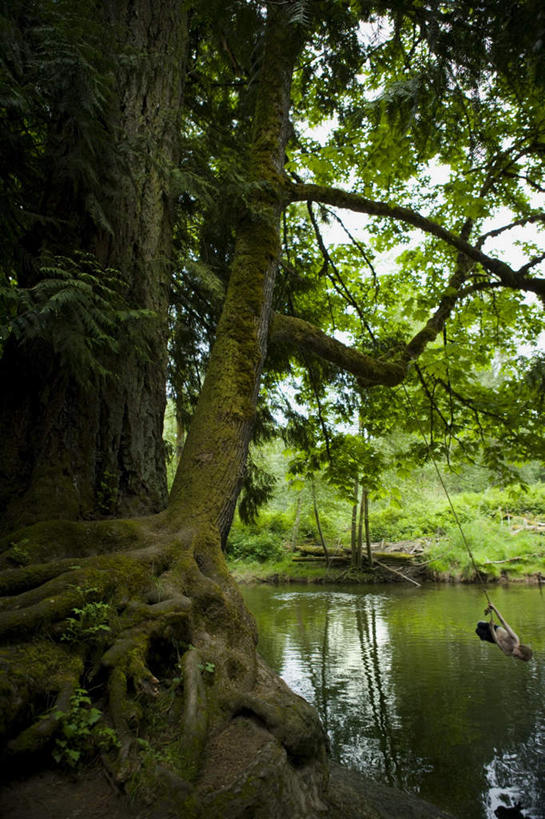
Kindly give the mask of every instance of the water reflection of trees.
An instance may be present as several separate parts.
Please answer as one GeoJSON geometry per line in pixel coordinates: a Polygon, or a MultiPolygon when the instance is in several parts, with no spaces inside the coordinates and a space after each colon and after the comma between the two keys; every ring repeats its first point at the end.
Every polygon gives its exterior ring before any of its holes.
{"type": "Polygon", "coordinates": [[[348,765],[363,770],[381,780],[402,787],[414,781],[415,773],[425,771],[428,766],[403,739],[391,666],[392,658],[391,636],[384,610],[386,599],[383,595],[367,594],[316,593],[311,596],[306,593],[291,592],[277,597],[286,633],[282,642],[282,656],[277,667],[288,684],[316,706],[330,738],[332,757],[348,765]],[[295,629],[288,629],[290,619],[295,629]]]}

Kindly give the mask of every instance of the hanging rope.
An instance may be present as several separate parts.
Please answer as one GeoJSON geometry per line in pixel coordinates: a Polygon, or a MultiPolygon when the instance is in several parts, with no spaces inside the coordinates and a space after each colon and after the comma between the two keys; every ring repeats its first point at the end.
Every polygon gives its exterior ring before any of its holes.
{"type": "Polygon", "coordinates": [[[489,605],[491,602],[487,592],[486,587],[473,555],[472,551],[449,493],[431,448],[431,444],[428,444],[426,435],[413,403],[404,383],[401,385],[414,418],[416,422],[423,440],[427,448],[439,480],[443,489],[456,524],[460,532],[463,542],[471,560],[474,569],[481,586],[483,592],[489,605]]]}

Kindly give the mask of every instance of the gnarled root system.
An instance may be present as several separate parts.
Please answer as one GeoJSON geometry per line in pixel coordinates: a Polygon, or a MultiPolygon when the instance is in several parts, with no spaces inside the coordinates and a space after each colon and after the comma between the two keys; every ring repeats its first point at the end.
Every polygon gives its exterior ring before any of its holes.
{"type": "Polygon", "coordinates": [[[100,753],[112,777],[137,800],[163,804],[165,816],[310,816],[326,811],[322,799],[326,786],[325,738],[316,713],[261,662],[256,652],[256,627],[227,571],[214,533],[171,534],[159,517],[140,521],[38,524],[1,541],[0,616],[0,720],[5,743],[4,766],[24,758],[48,759],[51,752],[64,763],[100,753]]]}

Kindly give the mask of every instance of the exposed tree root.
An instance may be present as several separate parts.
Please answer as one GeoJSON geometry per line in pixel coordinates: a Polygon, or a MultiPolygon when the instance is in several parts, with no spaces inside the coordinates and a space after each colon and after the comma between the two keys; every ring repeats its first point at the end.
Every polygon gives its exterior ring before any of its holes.
{"type": "Polygon", "coordinates": [[[183,816],[239,816],[239,805],[260,797],[247,772],[260,765],[253,759],[233,778],[227,771],[219,798],[212,784],[210,761],[221,747],[244,735],[257,742],[271,767],[268,776],[279,767],[293,797],[298,779],[314,782],[310,790],[320,791],[325,769],[325,738],[314,710],[294,694],[256,658],[256,627],[225,567],[213,532],[203,537],[189,533],[182,539],[162,530],[159,516],[156,521],[101,523],[38,524],[3,541],[0,612],[0,708],[2,733],[6,741],[5,761],[53,749],[64,716],[69,712],[76,689],[88,690],[102,715],[100,725],[115,731],[116,747],[101,753],[111,775],[139,800],[159,800],[167,812],[183,810],[183,816]],[[244,798],[232,796],[232,788],[248,790],[244,798]],[[91,542],[96,528],[97,552],[92,555],[91,542]]]}
{"type": "Polygon", "coordinates": [[[30,754],[41,750],[54,733],[58,723],[53,715],[56,710],[65,706],[83,673],[83,661],[80,655],[48,640],[36,640],[12,646],[3,646],[0,650],[0,732],[7,741],[5,753],[8,758],[18,754],[30,754]],[[48,715],[44,719],[40,719],[42,711],[48,715]]]}
{"type": "Polygon", "coordinates": [[[48,713],[34,722],[8,743],[8,752],[13,755],[22,754],[27,754],[40,751],[51,739],[59,728],[60,720],[58,714],[68,712],[70,701],[77,687],[78,679],[76,675],[68,675],[66,681],[62,684],[53,707],[48,713]]]}

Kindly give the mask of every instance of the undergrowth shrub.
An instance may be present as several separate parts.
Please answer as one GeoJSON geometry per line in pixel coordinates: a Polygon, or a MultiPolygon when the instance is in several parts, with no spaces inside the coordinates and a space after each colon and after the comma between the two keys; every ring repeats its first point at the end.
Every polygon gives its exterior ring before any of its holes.
{"type": "MultiPolygon", "coordinates": [[[[411,501],[405,501],[398,506],[392,504],[384,508],[371,509],[370,514],[371,536],[374,541],[384,540],[392,541],[437,535],[443,535],[450,531],[455,523],[447,498],[443,497],[426,497],[411,501]]],[[[499,523],[506,514],[534,517],[545,516],[545,484],[536,484],[525,489],[517,485],[505,489],[491,488],[482,493],[472,492],[463,492],[451,495],[451,499],[458,517],[463,526],[477,520],[479,526],[485,521],[499,523]]]]}
{"type": "Polygon", "coordinates": [[[71,698],[69,710],[65,712],[58,710],[54,712],[54,716],[59,720],[59,731],[52,754],[57,763],[74,769],[95,750],[106,752],[113,748],[119,748],[119,740],[114,730],[110,727],[101,723],[103,715],[100,710],[92,706],[91,699],[86,689],[77,688],[71,698]]]}
{"type": "MultiPolygon", "coordinates": [[[[350,519],[348,516],[343,520],[334,515],[326,513],[320,513],[320,523],[323,536],[328,546],[348,545],[350,538],[350,519]]],[[[305,542],[319,545],[320,541],[317,525],[313,514],[309,513],[305,515],[302,515],[297,539],[298,545],[305,542]]]]}
{"type": "MultiPolygon", "coordinates": [[[[490,576],[499,576],[506,567],[510,573],[532,573],[540,570],[539,556],[545,549],[545,537],[522,532],[514,537],[505,522],[507,514],[545,520],[545,484],[541,483],[524,488],[517,485],[503,489],[492,487],[483,492],[460,492],[451,494],[451,499],[479,567],[490,576]],[[496,562],[519,556],[526,555],[520,563],[513,561],[505,565],[496,562]]],[[[474,576],[474,569],[458,529],[448,501],[444,494],[413,491],[411,495],[404,494],[400,503],[386,506],[371,499],[369,513],[372,542],[412,540],[419,538],[442,539],[428,553],[433,570],[470,578],[474,576]]],[[[280,560],[287,555],[286,547],[291,543],[294,530],[295,504],[291,501],[287,509],[281,511],[277,505],[261,511],[255,524],[243,525],[238,519],[232,528],[227,548],[230,559],[265,562],[280,560]]],[[[320,520],[327,547],[350,544],[351,509],[349,503],[340,501],[331,490],[329,497],[323,492],[319,499],[320,520]]],[[[304,542],[319,545],[319,537],[311,503],[307,498],[301,510],[297,536],[297,546],[304,542]]]]}
{"type": "Polygon", "coordinates": [[[232,559],[244,559],[262,562],[283,558],[285,552],[284,545],[289,538],[292,524],[287,515],[283,513],[262,511],[254,524],[243,524],[239,521],[235,522],[231,530],[226,549],[227,555],[232,559]]]}

